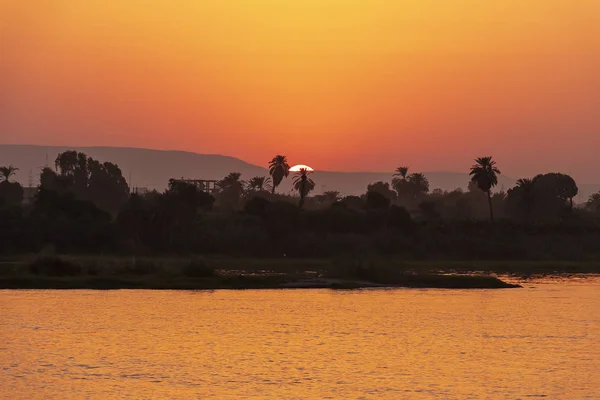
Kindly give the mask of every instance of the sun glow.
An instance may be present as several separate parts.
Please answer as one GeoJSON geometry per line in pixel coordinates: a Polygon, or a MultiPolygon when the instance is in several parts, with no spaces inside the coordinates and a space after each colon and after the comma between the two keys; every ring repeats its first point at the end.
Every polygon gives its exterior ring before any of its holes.
{"type": "Polygon", "coordinates": [[[299,172],[301,169],[305,169],[310,172],[314,171],[314,169],[309,166],[300,164],[292,166],[289,170],[291,172],[299,172]]]}

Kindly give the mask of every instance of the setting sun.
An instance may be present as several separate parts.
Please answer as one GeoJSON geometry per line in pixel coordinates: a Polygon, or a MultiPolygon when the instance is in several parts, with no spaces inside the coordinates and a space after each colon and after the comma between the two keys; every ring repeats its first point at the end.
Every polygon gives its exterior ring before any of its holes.
{"type": "Polygon", "coordinates": [[[291,167],[290,167],[289,171],[292,172],[298,172],[304,169],[305,170],[310,172],[314,171],[314,169],[306,165],[298,164],[300,165],[295,165],[291,167]]]}

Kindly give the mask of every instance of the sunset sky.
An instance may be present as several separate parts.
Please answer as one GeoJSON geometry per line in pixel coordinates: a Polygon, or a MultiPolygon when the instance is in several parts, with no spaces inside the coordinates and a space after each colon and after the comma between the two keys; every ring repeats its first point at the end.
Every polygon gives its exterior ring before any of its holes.
{"type": "Polygon", "coordinates": [[[317,169],[356,171],[387,171],[403,163],[424,171],[466,171],[476,156],[493,155],[506,175],[517,177],[552,171],[566,172],[585,182],[600,182],[600,1],[596,0],[215,0],[0,0],[0,143],[130,146],[226,154],[263,166],[276,153],[286,154],[293,163],[306,163],[317,169]]]}

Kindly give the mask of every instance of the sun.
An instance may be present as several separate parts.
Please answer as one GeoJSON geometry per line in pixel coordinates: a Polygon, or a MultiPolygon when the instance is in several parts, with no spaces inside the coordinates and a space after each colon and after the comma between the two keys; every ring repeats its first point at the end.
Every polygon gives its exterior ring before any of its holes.
{"type": "Polygon", "coordinates": [[[291,172],[297,172],[301,170],[302,169],[306,169],[306,170],[311,172],[315,170],[309,166],[300,164],[292,166],[289,170],[291,172]]]}

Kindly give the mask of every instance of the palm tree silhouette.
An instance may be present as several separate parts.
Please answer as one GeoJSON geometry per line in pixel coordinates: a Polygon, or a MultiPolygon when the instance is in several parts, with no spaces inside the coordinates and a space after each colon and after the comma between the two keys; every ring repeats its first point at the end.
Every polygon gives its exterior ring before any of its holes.
{"type": "Polygon", "coordinates": [[[407,181],[410,186],[410,189],[413,196],[416,197],[422,194],[425,194],[429,192],[429,182],[423,173],[413,173],[407,177],[407,181]]]}
{"type": "Polygon", "coordinates": [[[410,167],[403,166],[396,168],[396,169],[393,175],[393,176],[397,178],[394,179],[402,179],[406,181],[409,168],[410,167]]]}
{"type": "Polygon", "coordinates": [[[241,178],[241,173],[237,172],[234,172],[230,173],[217,184],[222,188],[226,188],[235,185],[237,186],[239,184],[243,186],[245,182],[239,178],[241,178]]]}
{"type": "Polygon", "coordinates": [[[516,181],[516,186],[524,189],[525,190],[530,190],[533,185],[533,179],[527,178],[521,178],[516,181]]]}
{"type": "Polygon", "coordinates": [[[218,190],[217,198],[220,205],[226,208],[234,209],[239,206],[240,201],[244,193],[244,189],[246,186],[246,182],[241,179],[241,173],[236,172],[232,172],[216,183],[218,190]]]}
{"type": "Polygon", "coordinates": [[[304,201],[306,196],[310,191],[314,189],[315,185],[314,181],[307,176],[312,172],[305,168],[300,168],[296,175],[294,179],[294,188],[298,191],[300,195],[300,199],[299,208],[303,208],[304,201]]]}
{"type": "Polygon", "coordinates": [[[407,175],[410,167],[402,166],[396,169],[393,175],[392,182],[392,186],[399,196],[405,193],[403,189],[407,187],[407,175]]]}
{"type": "Polygon", "coordinates": [[[8,182],[11,177],[14,176],[19,169],[11,165],[7,166],[4,166],[0,167],[0,176],[2,177],[3,181],[8,182]]]}
{"type": "Polygon", "coordinates": [[[270,178],[266,177],[259,176],[255,176],[248,181],[248,189],[251,191],[256,191],[261,192],[265,191],[267,187],[269,187],[271,182],[270,178]]]}
{"type": "Polygon", "coordinates": [[[487,194],[490,214],[490,221],[494,221],[494,216],[492,204],[491,189],[498,184],[498,175],[502,173],[500,171],[496,166],[496,162],[492,160],[491,156],[487,157],[482,157],[475,159],[475,163],[471,168],[470,172],[471,178],[471,182],[476,183],[480,190],[481,190],[487,194]]]}
{"type": "Polygon", "coordinates": [[[287,161],[286,156],[281,155],[277,155],[270,161],[269,166],[269,173],[273,180],[272,191],[273,195],[277,186],[282,182],[283,178],[289,176],[289,171],[290,167],[287,161]]]}

